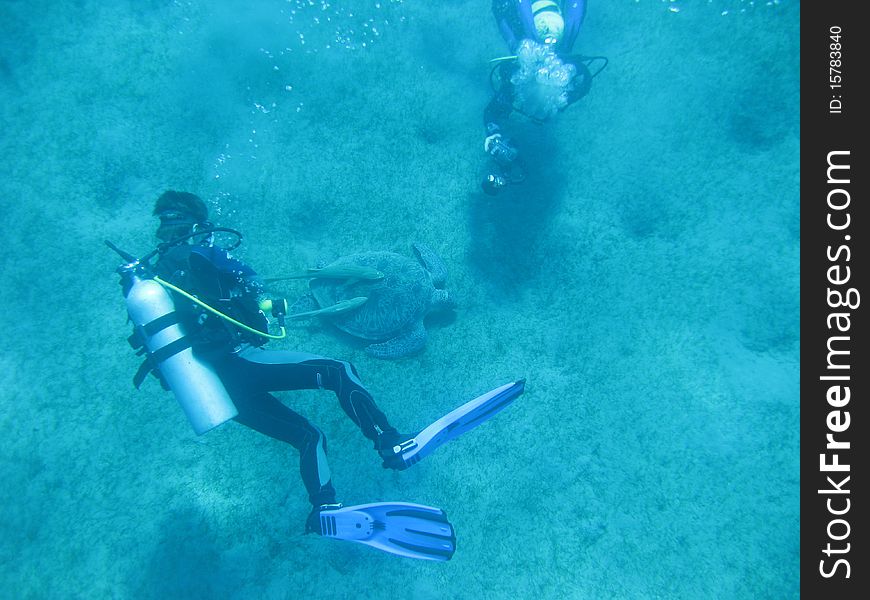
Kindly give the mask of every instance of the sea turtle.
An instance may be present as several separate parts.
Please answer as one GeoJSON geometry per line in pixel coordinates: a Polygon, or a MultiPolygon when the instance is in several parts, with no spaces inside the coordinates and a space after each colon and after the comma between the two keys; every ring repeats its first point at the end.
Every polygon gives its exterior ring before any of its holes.
{"type": "Polygon", "coordinates": [[[366,353],[378,358],[395,359],[417,352],[424,347],[427,335],[424,325],[424,317],[431,311],[452,308],[454,304],[447,290],[443,289],[447,274],[446,268],[440,257],[424,245],[415,242],[413,249],[417,260],[393,252],[371,251],[344,256],[321,268],[309,270],[291,278],[309,278],[309,292],[296,301],[289,311],[288,318],[302,318],[310,316],[321,316],[343,331],[355,337],[374,342],[365,348],[366,353]]]}

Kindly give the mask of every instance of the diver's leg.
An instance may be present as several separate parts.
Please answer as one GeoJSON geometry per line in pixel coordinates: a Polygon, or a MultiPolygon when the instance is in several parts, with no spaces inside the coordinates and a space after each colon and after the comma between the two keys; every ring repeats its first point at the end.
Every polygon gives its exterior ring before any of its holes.
{"type": "Polygon", "coordinates": [[[379,448],[380,435],[396,432],[361,381],[354,367],[348,362],[323,357],[311,354],[287,351],[272,351],[251,347],[236,355],[240,363],[239,373],[247,380],[253,382],[264,391],[279,391],[305,389],[327,389],[335,393],[344,411],[360,429],[364,436],[375,442],[375,447],[379,448]]]}
{"type": "Polygon", "coordinates": [[[261,433],[294,446],[300,453],[300,473],[313,507],[336,502],[336,493],[331,481],[331,475],[327,460],[327,443],[323,432],[303,417],[282,403],[268,392],[250,396],[238,395],[233,399],[239,413],[235,418],[236,421],[261,433]]]}

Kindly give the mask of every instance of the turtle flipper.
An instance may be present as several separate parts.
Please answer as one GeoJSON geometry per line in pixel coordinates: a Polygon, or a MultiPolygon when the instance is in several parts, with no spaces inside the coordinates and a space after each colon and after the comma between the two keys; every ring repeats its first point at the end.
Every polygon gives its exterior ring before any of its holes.
{"type": "Polygon", "coordinates": [[[425,345],[427,337],[427,333],[421,319],[414,325],[404,330],[397,336],[384,342],[370,345],[365,348],[366,353],[374,357],[384,359],[397,359],[420,351],[425,345]]]}
{"type": "Polygon", "coordinates": [[[420,243],[414,243],[412,246],[416,256],[419,261],[430,274],[434,286],[440,288],[444,286],[447,278],[447,268],[440,256],[435,253],[432,249],[425,245],[420,243]]]}

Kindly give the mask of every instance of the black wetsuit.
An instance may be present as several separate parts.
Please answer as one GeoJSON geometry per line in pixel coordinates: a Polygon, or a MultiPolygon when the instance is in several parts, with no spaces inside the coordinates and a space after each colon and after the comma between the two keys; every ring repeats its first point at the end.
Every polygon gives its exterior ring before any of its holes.
{"type": "MultiPolygon", "coordinates": [[[[266,339],[242,330],[213,315],[208,314],[188,299],[172,293],[185,330],[193,337],[193,350],[197,356],[212,365],[224,384],[238,411],[236,421],[264,434],[292,445],[299,451],[301,476],[312,504],[318,506],[336,501],[326,458],[326,438],[321,430],[277,399],[269,392],[308,389],[326,389],[335,393],[343,410],[360,429],[363,435],[377,444],[379,434],[396,434],[361,382],[355,368],[347,362],[299,352],[263,350],[266,339]]],[[[156,264],[157,275],[196,296],[213,307],[255,329],[266,332],[267,320],[259,309],[257,298],[261,290],[253,270],[218,247],[179,245],[164,253],[156,264]]]]}

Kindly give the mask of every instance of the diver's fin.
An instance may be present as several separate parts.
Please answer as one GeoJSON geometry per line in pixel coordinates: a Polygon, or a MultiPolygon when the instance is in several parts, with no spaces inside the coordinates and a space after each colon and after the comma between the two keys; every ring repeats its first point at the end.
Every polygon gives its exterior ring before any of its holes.
{"type": "Polygon", "coordinates": [[[285,315],[289,319],[299,319],[317,316],[332,316],[345,313],[358,307],[365,303],[369,299],[366,297],[358,297],[341,301],[333,305],[324,308],[285,315]]]}
{"type": "Polygon", "coordinates": [[[397,502],[393,503],[375,503],[344,507],[337,510],[325,510],[320,513],[321,536],[366,544],[389,553],[411,558],[439,561],[449,560],[455,552],[455,533],[444,512],[440,509],[411,503],[397,502]]]}
{"type": "Polygon", "coordinates": [[[507,406],[523,393],[525,380],[521,379],[496,388],[453,410],[418,433],[412,438],[398,443],[392,447],[380,450],[381,455],[384,459],[384,467],[400,470],[406,469],[434,451],[442,445],[485,422],[507,406]]]}

